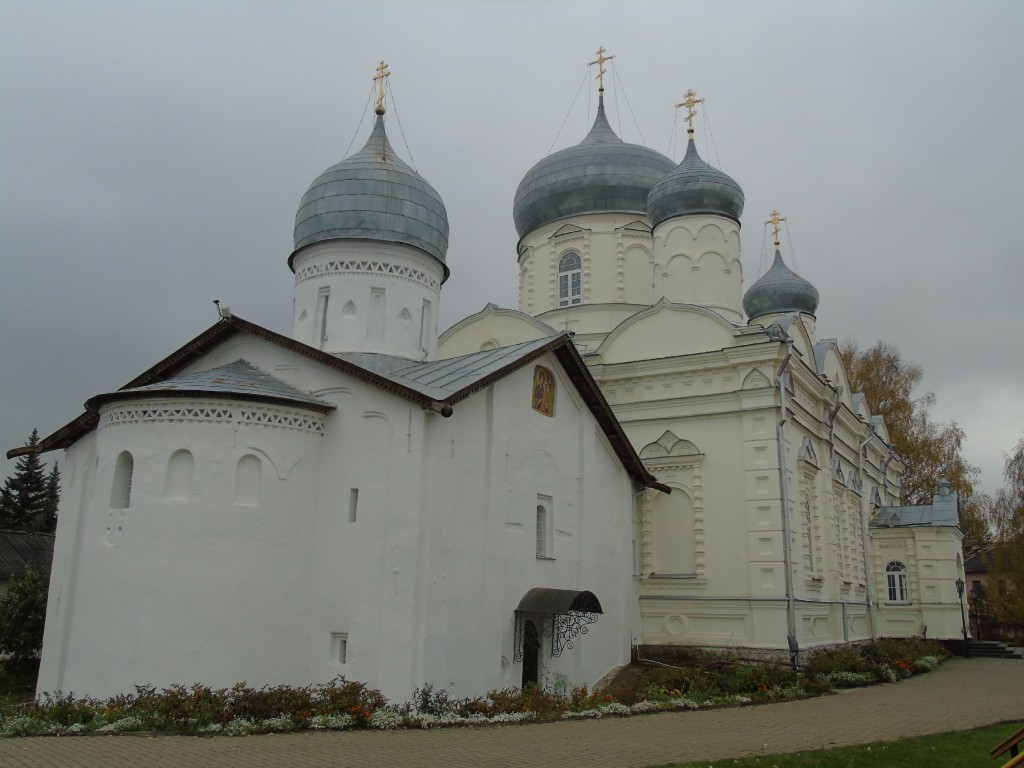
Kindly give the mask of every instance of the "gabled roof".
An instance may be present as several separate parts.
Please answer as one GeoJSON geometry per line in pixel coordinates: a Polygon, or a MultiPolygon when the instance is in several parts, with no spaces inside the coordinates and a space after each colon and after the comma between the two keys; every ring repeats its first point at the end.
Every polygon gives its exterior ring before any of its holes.
{"type": "MultiPolygon", "coordinates": [[[[624,467],[633,479],[644,485],[668,492],[668,488],[659,484],[647,471],[575,347],[570,333],[564,333],[525,343],[438,361],[416,363],[387,356],[352,355],[339,357],[294,340],[234,315],[225,317],[114,393],[99,396],[88,401],[86,412],[40,441],[34,449],[27,446],[7,451],[8,459],[33,451],[40,453],[68,447],[97,426],[99,419],[98,406],[114,398],[192,391],[208,394],[210,390],[167,389],[176,374],[233,335],[242,332],[250,334],[424,407],[451,416],[451,406],[546,354],[553,353],[601,427],[624,467]],[[370,364],[371,357],[380,359],[370,364]],[[396,369],[400,361],[405,365],[396,369]]],[[[179,381],[213,383],[210,371],[180,377],[179,381]]],[[[323,407],[330,405],[279,382],[291,391],[323,407]]],[[[223,394],[233,388],[230,384],[222,389],[223,394]]]]}
{"type": "Polygon", "coordinates": [[[52,562],[54,543],[54,534],[48,533],[21,531],[0,531],[0,580],[21,576],[30,570],[41,570],[49,574],[52,562]]]}

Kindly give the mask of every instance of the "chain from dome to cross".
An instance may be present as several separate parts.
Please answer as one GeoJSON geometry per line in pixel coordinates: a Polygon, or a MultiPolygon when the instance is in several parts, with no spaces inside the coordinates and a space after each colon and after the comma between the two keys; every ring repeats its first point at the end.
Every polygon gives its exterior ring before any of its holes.
{"type": "Polygon", "coordinates": [[[694,133],[693,123],[693,119],[696,115],[695,107],[698,104],[704,103],[705,99],[703,97],[698,99],[696,97],[697,93],[691,89],[689,89],[685,92],[683,101],[674,105],[677,110],[682,107],[687,107],[687,114],[685,118],[688,124],[687,133],[691,139],[694,133]]]}
{"type": "Polygon", "coordinates": [[[773,229],[773,234],[774,244],[777,250],[780,246],[779,234],[781,230],[779,225],[783,222],[787,222],[787,218],[780,216],[780,212],[774,209],[770,213],[769,218],[763,223],[766,225],[771,224],[773,229]]]}

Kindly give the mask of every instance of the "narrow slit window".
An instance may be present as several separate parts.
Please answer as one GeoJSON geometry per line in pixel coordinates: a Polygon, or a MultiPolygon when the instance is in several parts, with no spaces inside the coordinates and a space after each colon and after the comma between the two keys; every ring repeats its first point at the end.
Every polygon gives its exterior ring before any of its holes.
{"type": "Polygon", "coordinates": [[[352,488],[350,491],[349,501],[348,518],[349,522],[354,523],[357,519],[357,513],[359,494],[359,488],[352,488]]]}
{"type": "Polygon", "coordinates": [[[123,451],[117,457],[114,470],[114,476],[111,490],[110,509],[126,509],[130,507],[134,465],[133,456],[127,451],[123,451]]]}

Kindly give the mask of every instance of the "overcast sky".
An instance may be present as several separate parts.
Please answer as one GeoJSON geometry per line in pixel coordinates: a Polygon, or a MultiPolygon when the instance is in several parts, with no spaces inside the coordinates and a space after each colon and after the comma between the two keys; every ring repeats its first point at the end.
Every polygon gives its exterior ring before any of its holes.
{"type": "Polygon", "coordinates": [[[0,0],[0,372],[0,448],[20,446],[34,426],[47,435],[77,415],[87,397],[118,388],[215,321],[214,297],[245,318],[285,333],[290,332],[292,227],[299,198],[317,174],[363,144],[371,123],[364,113],[376,63],[387,61],[397,110],[388,114],[390,140],[442,194],[450,217],[449,279],[442,292],[442,329],[488,303],[517,306],[516,236],[511,217],[512,197],[522,176],[540,157],[581,140],[593,119],[597,86],[582,81],[599,44],[616,56],[607,94],[611,123],[624,139],[669,153],[677,104],[688,87],[705,97],[709,132],[699,117],[697,135],[702,156],[734,177],[747,194],[742,233],[745,289],[769,265],[762,222],[774,207],[788,217],[787,262],[819,289],[818,336],[889,341],[925,369],[924,388],[936,394],[935,419],[956,419],[967,432],[965,455],[982,469],[982,488],[999,487],[1003,456],[1024,433],[1024,345],[1021,334],[1024,98],[1024,2],[820,2],[425,2],[68,2],[0,0]]]}

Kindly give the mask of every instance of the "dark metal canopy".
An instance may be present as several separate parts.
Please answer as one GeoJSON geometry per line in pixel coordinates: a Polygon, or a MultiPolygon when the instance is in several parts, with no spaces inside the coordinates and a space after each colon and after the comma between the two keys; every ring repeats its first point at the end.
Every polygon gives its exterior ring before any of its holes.
{"type": "Polygon", "coordinates": [[[537,649],[541,636],[550,639],[552,657],[559,657],[564,649],[574,649],[574,639],[579,635],[587,634],[589,625],[593,624],[603,612],[599,601],[592,592],[546,588],[533,588],[525,594],[515,612],[515,622],[513,642],[514,658],[516,662],[522,661],[525,654],[537,649]],[[533,623],[535,628],[532,643],[526,631],[528,623],[533,623]]]}
{"type": "Polygon", "coordinates": [[[601,606],[597,598],[592,592],[546,588],[533,588],[524,595],[517,608],[517,612],[539,614],[566,614],[573,612],[603,614],[601,606]]]}

